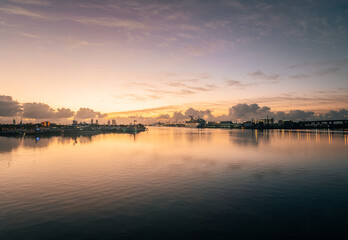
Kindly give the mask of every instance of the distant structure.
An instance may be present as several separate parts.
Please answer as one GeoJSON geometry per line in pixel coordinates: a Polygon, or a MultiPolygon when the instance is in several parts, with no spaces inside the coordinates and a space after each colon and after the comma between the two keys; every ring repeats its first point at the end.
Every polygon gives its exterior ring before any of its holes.
{"type": "Polygon", "coordinates": [[[190,128],[201,128],[205,126],[205,120],[198,117],[199,118],[195,118],[192,116],[190,116],[190,120],[185,122],[185,127],[190,128]]]}
{"type": "Polygon", "coordinates": [[[253,121],[255,124],[260,123],[265,124],[263,125],[274,124],[274,118],[268,119],[270,118],[265,118],[267,119],[261,119],[253,120],[253,121]]]}
{"type": "Polygon", "coordinates": [[[50,127],[50,122],[48,121],[45,121],[41,122],[41,127],[50,127]]]}
{"type": "Polygon", "coordinates": [[[98,125],[98,118],[96,121],[96,125],[98,125]]]}
{"type": "Polygon", "coordinates": [[[116,120],[113,119],[112,121],[112,125],[114,125],[115,127],[116,123],[116,120]]]}
{"type": "Polygon", "coordinates": [[[14,118],[13,121],[13,125],[16,125],[16,122],[14,118]]]}
{"type": "Polygon", "coordinates": [[[219,127],[222,128],[226,128],[230,129],[233,128],[233,124],[234,125],[232,121],[222,121],[219,123],[219,127]]]}
{"type": "Polygon", "coordinates": [[[22,123],[22,119],[21,117],[20,125],[24,124],[22,123]]]}
{"type": "Polygon", "coordinates": [[[78,123],[78,121],[77,120],[73,120],[73,125],[77,125],[78,123]]]}
{"type": "Polygon", "coordinates": [[[93,119],[91,119],[91,125],[93,125],[93,119]]]}
{"type": "Polygon", "coordinates": [[[111,125],[110,120],[108,120],[107,125],[111,125]]]}

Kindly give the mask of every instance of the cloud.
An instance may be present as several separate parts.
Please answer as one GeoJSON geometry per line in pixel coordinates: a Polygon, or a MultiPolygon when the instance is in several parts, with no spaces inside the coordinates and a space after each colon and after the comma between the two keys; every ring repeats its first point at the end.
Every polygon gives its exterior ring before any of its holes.
{"type": "Polygon", "coordinates": [[[331,110],[324,114],[322,116],[323,119],[333,119],[337,120],[346,119],[348,118],[348,110],[344,109],[342,109],[338,111],[332,110],[331,110]]]}
{"type": "Polygon", "coordinates": [[[8,14],[24,16],[34,18],[49,20],[53,20],[54,18],[51,17],[41,13],[37,12],[30,11],[24,8],[15,6],[8,6],[4,7],[0,7],[0,12],[2,12],[8,14]]]}
{"type": "Polygon", "coordinates": [[[74,111],[71,110],[66,108],[60,108],[62,109],[57,109],[57,111],[55,115],[56,118],[70,118],[74,116],[75,115],[74,111]]]}
{"type": "Polygon", "coordinates": [[[189,118],[190,116],[203,118],[207,120],[211,120],[214,119],[213,114],[212,116],[212,111],[208,109],[203,111],[201,110],[197,110],[193,108],[190,108],[186,110],[185,113],[186,118],[189,118]]]}
{"type": "Polygon", "coordinates": [[[291,120],[295,121],[308,120],[318,120],[323,119],[321,120],[334,119],[339,120],[344,119],[348,119],[348,112],[345,108],[337,111],[331,110],[323,114],[316,114],[312,111],[305,111],[297,109],[287,112],[279,111],[271,111],[271,108],[267,106],[260,107],[257,103],[253,104],[239,104],[232,106],[229,110],[229,115],[228,115],[231,120],[238,120],[245,121],[253,119],[265,118],[270,117],[268,118],[273,118],[277,120],[291,120]]]}
{"type": "Polygon", "coordinates": [[[187,119],[187,115],[186,117],[181,111],[176,111],[175,113],[174,111],[172,118],[174,121],[178,121],[179,119],[179,121],[185,119],[187,119]]]}
{"type": "Polygon", "coordinates": [[[170,106],[166,106],[154,108],[143,109],[139,110],[125,111],[118,112],[108,113],[108,116],[111,117],[119,115],[127,115],[136,113],[139,114],[148,114],[160,112],[167,111],[169,111],[173,109],[177,108],[177,106],[171,105],[170,106]]]}
{"type": "Polygon", "coordinates": [[[259,106],[257,103],[251,104],[240,103],[233,106],[229,109],[229,114],[227,115],[224,114],[216,116],[212,115],[212,110],[208,109],[204,110],[198,110],[193,108],[189,108],[185,111],[175,111],[171,116],[168,114],[160,114],[156,117],[145,117],[141,115],[135,115],[131,117],[124,117],[118,120],[125,122],[129,122],[135,120],[146,124],[160,121],[169,122],[167,121],[179,123],[178,122],[182,123],[190,118],[190,116],[203,118],[207,121],[216,121],[216,122],[228,120],[241,122],[245,121],[249,121],[253,119],[272,118],[276,120],[291,120],[295,121],[310,120],[335,119],[337,120],[344,119],[348,119],[348,110],[342,109],[337,111],[331,110],[323,114],[317,114],[312,111],[305,111],[297,109],[291,110],[287,112],[279,111],[272,111],[270,107],[266,106],[259,106]]]}
{"type": "MultiPolygon", "coordinates": [[[[216,115],[213,114],[213,109],[207,109],[203,110],[190,107],[183,111],[183,106],[169,106],[140,110],[103,114],[92,109],[88,108],[81,108],[75,113],[69,108],[52,109],[48,104],[40,103],[26,103],[22,104],[14,100],[9,96],[0,96],[0,120],[6,122],[10,122],[12,117],[21,116],[28,119],[45,119],[53,121],[57,121],[63,123],[74,117],[77,119],[104,118],[115,118],[118,122],[127,123],[134,120],[143,123],[152,123],[160,121],[183,122],[191,116],[203,118],[208,121],[220,121],[224,120],[241,121],[245,121],[253,119],[266,118],[274,118],[277,120],[292,120],[297,121],[301,120],[332,119],[348,119],[348,113],[347,109],[331,110],[321,114],[316,113],[313,111],[306,111],[298,109],[293,109],[287,112],[281,111],[272,111],[269,106],[261,106],[257,103],[248,104],[246,103],[241,103],[231,106],[228,111],[228,114],[216,115]]],[[[301,97],[288,95],[283,97],[282,100],[308,100],[306,96],[301,97]]],[[[327,92],[320,92],[318,98],[310,98],[311,102],[316,101],[323,105],[322,94],[327,92]]],[[[339,95],[341,92],[346,93],[346,89],[340,89],[331,94],[339,95]]],[[[274,102],[278,99],[268,99],[268,102],[274,102]]],[[[225,106],[226,102],[222,105],[225,106]]]]}
{"type": "Polygon", "coordinates": [[[316,117],[314,112],[310,111],[296,110],[291,110],[287,113],[283,112],[277,112],[271,113],[271,117],[275,118],[277,120],[292,120],[296,121],[313,119],[319,117],[316,117]]]}
{"type": "Polygon", "coordinates": [[[221,1],[221,3],[224,7],[225,6],[238,9],[239,10],[244,10],[246,9],[240,1],[232,0],[223,0],[225,1],[221,1]]]}
{"type": "Polygon", "coordinates": [[[110,17],[98,17],[94,18],[84,17],[76,17],[72,18],[68,18],[72,21],[74,21],[82,24],[95,26],[112,27],[118,28],[133,29],[141,29],[146,30],[150,28],[154,28],[150,25],[144,24],[145,23],[139,21],[122,19],[110,17]]]}
{"type": "Polygon", "coordinates": [[[344,119],[348,119],[348,111],[344,109],[338,110],[331,110],[323,114],[317,114],[312,111],[305,111],[297,109],[291,110],[287,112],[279,111],[272,111],[270,107],[266,106],[260,106],[256,103],[252,104],[246,104],[243,103],[232,106],[229,110],[229,115],[224,114],[216,116],[212,114],[212,110],[208,109],[204,110],[198,110],[191,107],[183,111],[175,111],[171,114],[160,114],[156,116],[148,117],[135,113],[134,115],[122,117],[114,117],[118,123],[128,124],[135,120],[140,123],[147,124],[151,124],[159,121],[166,122],[183,123],[190,118],[190,116],[203,118],[207,121],[216,121],[216,122],[228,120],[241,122],[245,121],[249,121],[253,119],[269,118],[273,118],[276,120],[294,120],[292,121],[334,119],[339,120],[344,119]]]}
{"type": "Polygon", "coordinates": [[[161,120],[166,120],[170,119],[170,115],[168,114],[162,114],[158,116],[157,115],[156,119],[161,120]]]}
{"type": "Polygon", "coordinates": [[[69,109],[65,108],[61,108],[56,110],[52,108],[48,105],[43,103],[37,103],[33,102],[35,103],[24,103],[23,106],[23,111],[22,116],[23,118],[36,119],[52,119],[50,120],[59,119],[66,119],[70,118],[74,116],[74,112],[69,109]]]}
{"type": "Polygon", "coordinates": [[[293,79],[301,79],[310,77],[306,74],[298,74],[294,75],[291,75],[290,78],[293,79]]]}
{"type": "Polygon", "coordinates": [[[45,0],[10,0],[11,2],[19,4],[35,5],[42,6],[49,6],[50,4],[51,3],[45,0]]]}
{"type": "Polygon", "coordinates": [[[244,86],[246,85],[240,82],[241,81],[233,80],[227,80],[226,82],[228,86],[244,86]]]}
{"type": "Polygon", "coordinates": [[[35,119],[50,119],[55,117],[55,110],[51,108],[50,107],[49,105],[41,103],[37,103],[33,102],[35,103],[24,103],[23,106],[23,112],[22,117],[26,118],[35,119]]]}
{"type": "Polygon", "coordinates": [[[4,117],[8,117],[15,116],[21,113],[22,112],[22,108],[21,104],[16,101],[13,100],[11,96],[0,95],[0,116],[4,117]]]}
{"type": "Polygon", "coordinates": [[[340,59],[336,60],[323,61],[313,62],[307,62],[299,64],[288,66],[287,69],[291,69],[303,67],[313,67],[326,65],[341,66],[348,64],[348,59],[340,59]]]}
{"type": "Polygon", "coordinates": [[[252,73],[247,74],[250,76],[258,79],[267,80],[275,80],[279,79],[279,75],[278,74],[268,73],[268,74],[261,71],[256,71],[252,73]]]}
{"type": "Polygon", "coordinates": [[[100,42],[93,42],[85,40],[83,40],[72,38],[57,38],[60,40],[65,44],[68,49],[73,49],[83,47],[100,47],[105,46],[105,44],[100,42]]]}
{"type": "Polygon", "coordinates": [[[307,78],[311,76],[324,76],[326,75],[339,73],[341,69],[346,67],[344,66],[348,64],[348,59],[342,59],[338,60],[325,61],[315,62],[308,62],[296,65],[293,65],[286,68],[288,69],[301,68],[305,67],[308,68],[312,68],[316,69],[315,71],[310,74],[298,74],[290,76],[290,78],[295,79],[300,79],[307,78]]]}
{"type": "Polygon", "coordinates": [[[267,106],[260,106],[255,103],[253,104],[239,104],[232,106],[229,110],[229,117],[231,120],[248,121],[246,120],[265,118],[273,118],[277,120],[292,120],[296,121],[308,119],[318,118],[313,111],[294,110],[290,110],[289,112],[278,111],[278,112],[271,111],[271,108],[267,106]]]}
{"type": "Polygon", "coordinates": [[[321,76],[335,73],[340,72],[338,71],[342,68],[338,67],[331,67],[329,68],[323,69],[316,72],[315,75],[317,75],[321,76]]]}
{"type": "MultiPolygon", "coordinates": [[[[236,87],[243,87],[257,85],[261,84],[261,82],[254,83],[256,82],[248,83],[243,83],[239,81],[235,80],[226,80],[226,82],[227,86],[236,87]]],[[[271,82],[266,82],[269,83],[271,82]]],[[[263,84],[265,84],[264,82],[263,84]]]]}
{"type": "Polygon", "coordinates": [[[22,32],[20,32],[16,33],[22,36],[34,39],[40,39],[40,36],[33,34],[22,32]]]}
{"type": "Polygon", "coordinates": [[[104,114],[99,113],[101,112],[97,112],[89,108],[80,108],[76,113],[75,118],[80,119],[81,119],[98,118],[96,117],[101,118],[107,116],[104,114]]]}
{"type": "Polygon", "coordinates": [[[239,119],[244,120],[248,119],[249,120],[252,118],[263,118],[270,114],[270,108],[266,106],[262,107],[255,103],[256,104],[238,104],[233,106],[229,109],[229,113],[228,116],[232,119],[239,119]]]}

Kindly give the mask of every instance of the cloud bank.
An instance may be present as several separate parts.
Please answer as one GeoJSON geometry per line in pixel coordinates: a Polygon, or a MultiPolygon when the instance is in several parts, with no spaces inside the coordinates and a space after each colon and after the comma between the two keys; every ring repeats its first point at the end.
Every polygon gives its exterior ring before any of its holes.
{"type": "MultiPolygon", "coordinates": [[[[287,112],[281,111],[274,111],[268,106],[261,106],[256,103],[251,104],[241,103],[232,106],[228,109],[228,113],[216,116],[211,109],[202,110],[191,108],[181,111],[176,111],[171,114],[167,113],[163,113],[151,117],[143,116],[141,112],[137,111],[131,111],[127,112],[127,116],[114,114],[103,114],[92,109],[88,108],[80,108],[76,113],[68,108],[62,108],[54,109],[47,104],[41,103],[20,103],[16,101],[10,96],[1,95],[0,98],[0,118],[1,122],[11,122],[12,118],[16,118],[21,117],[28,121],[33,121],[49,120],[61,123],[69,123],[72,119],[76,119],[80,121],[85,121],[94,118],[101,119],[100,123],[105,122],[112,117],[120,124],[129,123],[135,121],[146,124],[158,122],[183,122],[192,116],[202,118],[208,121],[219,121],[228,120],[240,122],[247,121],[252,119],[269,118],[273,118],[277,120],[291,120],[295,121],[306,120],[333,119],[348,119],[348,110],[344,109],[336,110],[330,110],[324,113],[320,114],[310,111],[305,111],[298,109],[294,109],[287,112]]],[[[149,112],[154,112],[157,110],[153,109],[149,112]]],[[[164,112],[167,110],[163,108],[164,112]]]]}
{"type": "Polygon", "coordinates": [[[20,114],[22,111],[22,107],[17,101],[13,100],[11,96],[8,96],[0,95],[0,116],[7,117],[15,116],[20,114]]]}

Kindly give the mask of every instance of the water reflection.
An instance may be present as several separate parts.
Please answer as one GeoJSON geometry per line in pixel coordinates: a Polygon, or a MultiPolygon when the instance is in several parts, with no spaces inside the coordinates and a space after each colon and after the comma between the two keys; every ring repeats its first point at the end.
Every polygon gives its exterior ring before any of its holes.
{"type": "MultiPolygon", "coordinates": [[[[248,147],[256,147],[260,144],[268,144],[275,141],[307,143],[324,143],[331,144],[335,141],[341,142],[347,145],[348,143],[348,133],[340,131],[306,130],[243,130],[238,129],[234,130],[198,129],[191,129],[179,128],[175,129],[171,128],[152,128],[153,133],[152,136],[151,141],[159,142],[163,141],[179,143],[188,143],[192,144],[201,143],[221,142],[223,136],[228,135],[229,142],[234,145],[238,145],[248,147]]],[[[80,136],[76,137],[72,136],[52,137],[26,137],[22,138],[12,137],[0,137],[0,153],[6,152],[10,152],[20,147],[36,149],[34,148],[47,148],[51,144],[74,144],[90,144],[96,139],[103,138],[109,134],[99,136],[80,136]]],[[[126,134],[121,134],[121,136],[127,136],[127,141],[131,140],[135,143],[138,135],[126,134]]],[[[116,136],[120,134],[110,134],[116,136]]]]}
{"type": "Polygon", "coordinates": [[[332,238],[347,225],[348,180],[347,176],[348,166],[347,158],[348,154],[347,137],[345,132],[266,130],[262,131],[240,130],[165,128],[152,128],[135,136],[124,134],[108,134],[89,137],[65,138],[61,137],[43,138],[0,138],[0,167],[3,166],[0,176],[0,239],[25,239],[35,235],[35,239],[73,239],[77,236],[82,239],[131,239],[188,239],[208,237],[212,239],[251,238],[256,235],[267,239],[272,236],[281,238],[291,225],[300,236],[294,235],[293,239],[324,235],[329,232],[332,238]]]}
{"type": "Polygon", "coordinates": [[[59,137],[54,136],[50,137],[21,137],[23,138],[15,137],[0,137],[0,153],[11,152],[21,147],[26,148],[32,149],[47,148],[52,144],[56,144],[60,145],[71,144],[75,145],[76,144],[88,144],[92,143],[93,139],[94,138],[90,136],[70,137],[59,137]]]}
{"type": "Polygon", "coordinates": [[[21,139],[17,138],[5,137],[0,137],[0,153],[10,152],[15,149],[18,148],[21,143],[21,139]]]}
{"type": "Polygon", "coordinates": [[[334,140],[340,142],[343,140],[346,145],[348,141],[348,133],[343,131],[319,130],[230,130],[229,133],[231,143],[240,145],[251,146],[257,146],[261,143],[266,145],[272,141],[282,141],[304,143],[324,143],[331,144],[334,140]]]}

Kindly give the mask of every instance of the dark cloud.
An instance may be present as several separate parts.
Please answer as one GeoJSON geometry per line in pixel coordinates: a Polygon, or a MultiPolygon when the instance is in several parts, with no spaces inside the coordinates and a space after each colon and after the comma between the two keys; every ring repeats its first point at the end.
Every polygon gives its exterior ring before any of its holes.
{"type": "Polygon", "coordinates": [[[173,115],[172,119],[175,121],[179,121],[185,119],[187,119],[187,116],[186,116],[180,111],[177,112],[177,111],[173,113],[173,115]]]}
{"type": "Polygon", "coordinates": [[[74,116],[74,112],[69,109],[65,108],[57,109],[57,111],[52,108],[48,105],[43,103],[37,103],[33,102],[35,103],[24,103],[23,106],[23,111],[22,116],[23,118],[38,119],[59,119],[70,118],[74,116]]]}
{"type": "Polygon", "coordinates": [[[101,118],[107,116],[104,114],[99,113],[101,112],[97,112],[89,108],[80,108],[76,113],[75,118],[79,119],[83,119],[96,118],[96,117],[101,118]]]}
{"type": "MultiPolygon", "coordinates": [[[[328,119],[348,119],[348,112],[346,109],[336,110],[331,110],[322,114],[317,114],[312,111],[305,111],[297,109],[291,110],[289,112],[277,111],[272,111],[270,107],[266,106],[261,106],[256,103],[251,104],[241,103],[230,107],[227,115],[214,116],[211,109],[202,110],[198,110],[191,107],[184,111],[176,111],[172,115],[162,113],[163,111],[170,110],[173,106],[149,109],[136,111],[122,112],[121,113],[126,115],[131,114],[135,114],[130,117],[116,117],[118,122],[128,123],[131,121],[136,120],[143,123],[152,123],[160,120],[163,121],[182,122],[186,120],[191,116],[203,118],[208,121],[220,121],[224,120],[241,121],[245,121],[249,120],[269,117],[278,120],[292,120],[296,121],[303,120],[328,119]],[[145,117],[139,114],[158,113],[158,117],[145,117]]],[[[63,123],[66,119],[74,117],[78,119],[105,118],[106,115],[89,108],[81,108],[75,113],[71,110],[67,108],[62,108],[55,110],[48,105],[43,103],[25,103],[22,105],[8,96],[0,96],[0,117],[6,117],[1,120],[10,121],[10,117],[19,116],[30,119],[46,119],[59,121],[61,119],[63,123]]]]}
{"type": "Polygon", "coordinates": [[[323,114],[321,118],[326,119],[336,119],[338,120],[343,119],[347,119],[348,117],[348,110],[344,109],[340,109],[342,110],[336,111],[332,110],[324,114],[323,114]]]}
{"type": "Polygon", "coordinates": [[[277,111],[271,111],[271,108],[267,106],[260,107],[258,104],[239,104],[232,106],[229,110],[229,114],[228,116],[230,120],[234,120],[245,121],[253,119],[266,118],[266,117],[273,118],[277,120],[291,120],[295,121],[308,120],[318,120],[323,119],[321,120],[332,119],[348,119],[348,111],[344,109],[338,111],[332,110],[326,113],[322,114],[316,114],[312,111],[306,111],[295,109],[297,110],[290,110],[289,112],[277,111]]]}
{"type": "Polygon", "coordinates": [[[291,110],[287,113],[283,112],[273,112],[271,113],[271,117],[275,118],[277,120],[292,120],[296,121],[313,119],[319,117],[316,117],[314,112],[310,111],[296,110],[291,110]]]}
{"type": "Polygon", "coordinates": [[[33,102],[35,103],[24,103],[23,106],[23,112],[22,117],[26,118],[35,119],[51,119],[55,117],[55,110],[51,108],[50,107],[49,105],[41,103],[37,103],[33,102]]]}
{"type": "Polygon", "coordinates": [[[15,116],[21,113],[22,111],[22,106],[18,102],[13,100],[11,96],[0,95],[0,116],[4,117],[8,117],[15,116]]]}
{"type": "Polygon", "coordinates": [[[211,120],[215,118],[214,117],[212,114],[212,111],[208,109],[204,111],[198,110],[191,108],[190,108],[186,110],[185,113],[186,118],[189,118],[191,116],[203,118],[207,120],[211,120]]]}
{"type": "Polygon", "coordinates": [[[66,108],[60,108],[62,109],[57,109],[56,116],[56,118],[69,118],[73,117],[75,113],[73,113],[75,112],[71,110],[66,108]]]}
{"type": "Polygon", "coordinates": [[[160,120],[166,120],[170,119],[170,115],[168,114],[162,114],[157,117],[156,118],[160,120]]]}
{"type": "Polygon", "coordinates": [[[232,119],[237,119],[244,120],[248,119],[249,120],[252,118],[262,118],[266,117],[271,113],[270,110],[271,110],[268,106],[261,107],[257,104],[238,104],[234,106],[233,106],[229,109],[229,113],[228,116],[232,119]]]}

